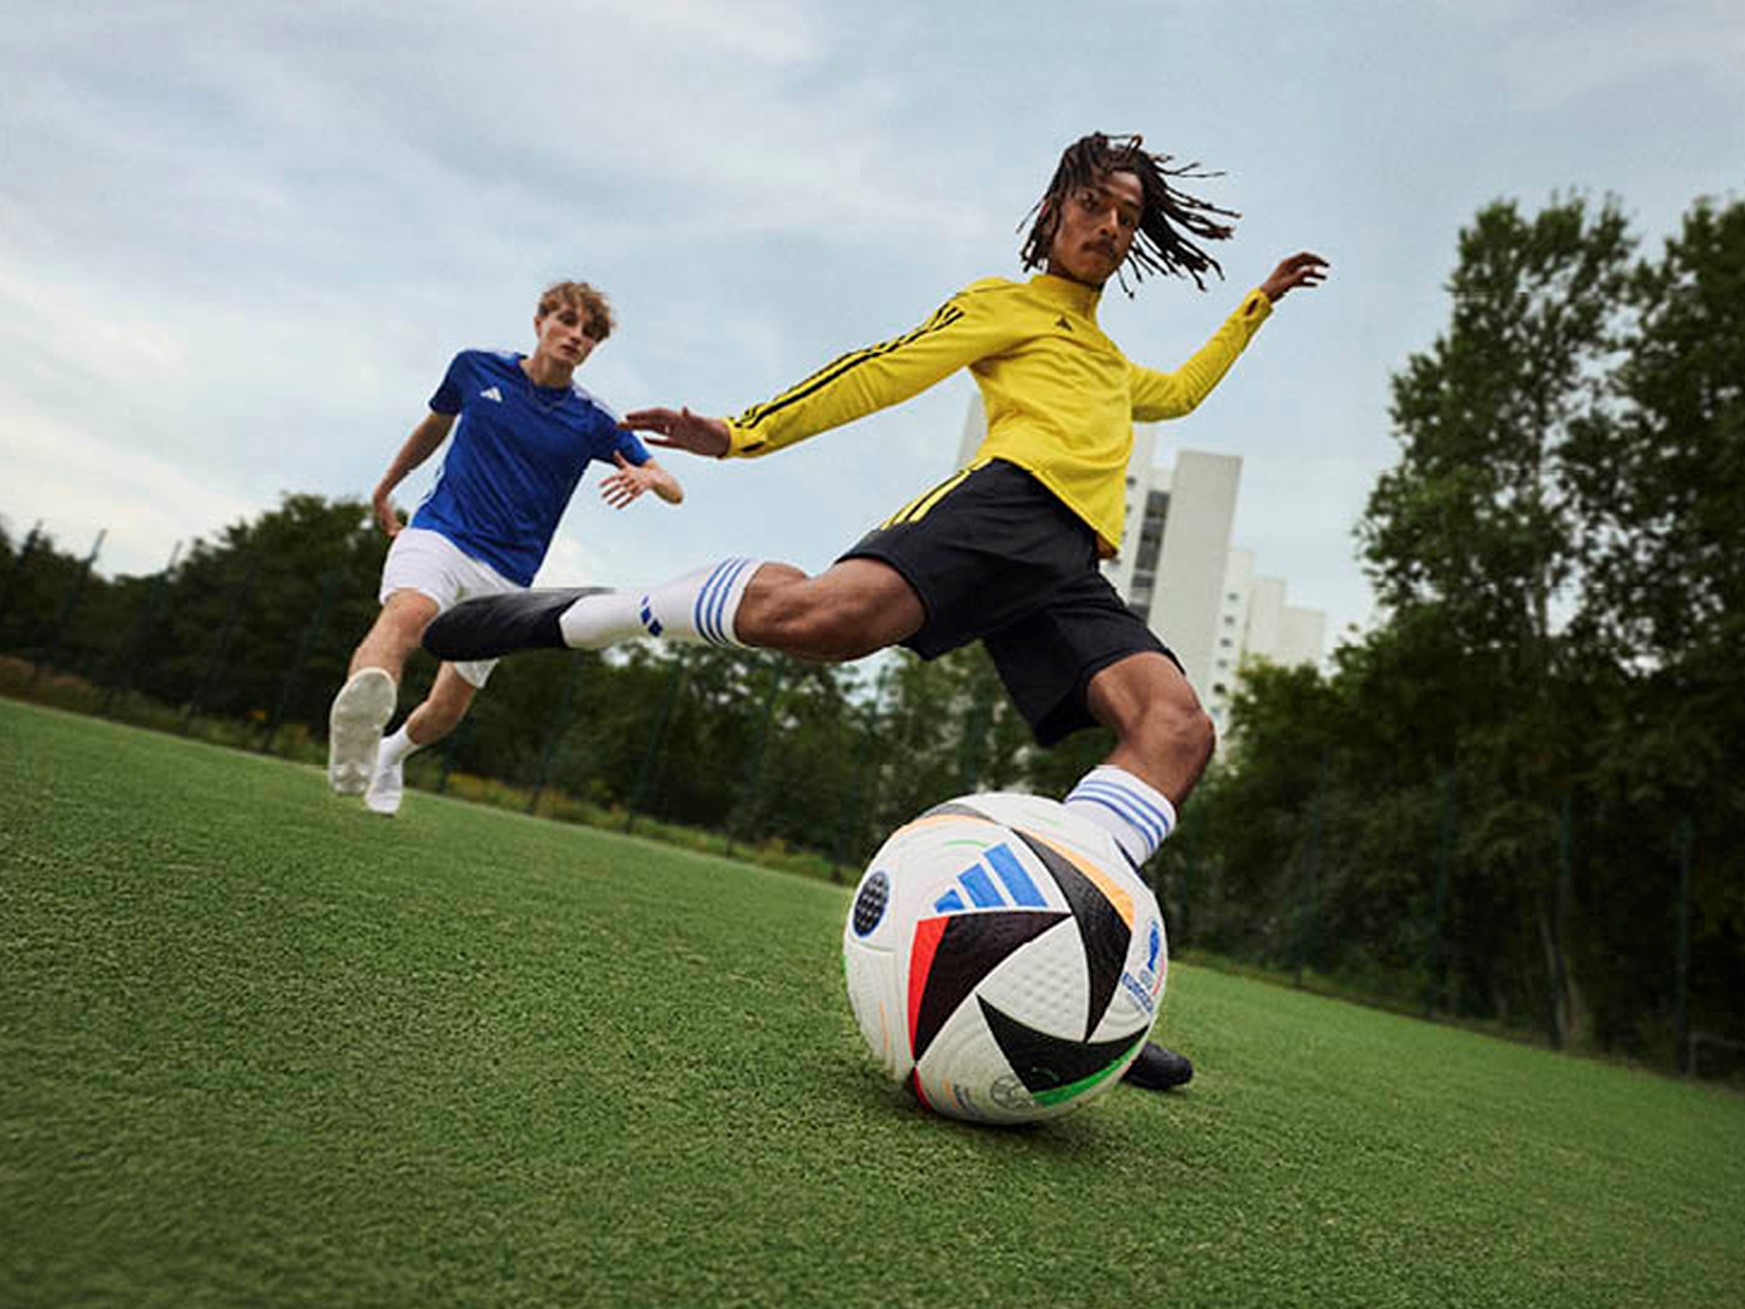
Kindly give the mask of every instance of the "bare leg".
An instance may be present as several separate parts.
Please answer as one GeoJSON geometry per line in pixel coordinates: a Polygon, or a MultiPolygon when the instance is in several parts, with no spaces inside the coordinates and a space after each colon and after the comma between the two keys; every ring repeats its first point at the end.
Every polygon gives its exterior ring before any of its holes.
{"type": "Polygon", "coordinates": [[[402,589],[390,594],[370,631],[354,652],[349,671],[353,676],[363,668],[380,668],[398,683],[406,659],[418,646],[424,630],[439,609],[436,601],[416,590],[402,589]]]}
{"type": "Polygon", "coordinates": [[[595,649],[646,636],[681,642],[777,649],[802,658],[830,662],[854,660],[898,642],[918,631],[926,617],[922,602],[902,576],[889,566],[867,558],[841,561],[814,578],[789,565],[731,557],[641,591],[539,590],[465,601],[432,622],[424,636],[425,647],[445,660],[494,658],[521,649],[549,646],[595,649]]]}
{"type": "Polygon", "coordinates": [[[1095,674],[1087,689],[1087,704],[1094,717],[1117,733],[1117,744],[1105,762],[1139,778],[1179,807],[1195,787],[1211,758],[1216,742],[1214,726],[1182,672],[1162,654],[1142,653],[1126,657],[1095,674]]]}
{"type": "Polygon", "coordinates": [[[824,662],[852,661],[900,642],[918,631],[926,617],[921,601],[905,579],[891,567],[876,560],[856,558],[839,562],[814,578],[787,564],[764,564],[749,583],[734,620],[735,636],[747,645],[779,650],[797,657],[824,662]]]}
{"type": "Polygon", "coordinates": [[[452,664],[443,663],[426,699],[410,713],[404,727],[414,747],[423,748],[446,738],[464,718],[478,690],[460,675],[452,664]]]}
{"type": "MultiPolygon", "coordinates": [[[[1094,716],[1117,733],[1117,744],[1103,765],[1089,773],[1068,799],[1069,806],[1111,832],[1136,865],[1143,864],[1174,825],[1176,807],[1182,804],[1200,779],[1215,747],[1215,731],[1186,678],[1170,660],[1157,653],[1130,655],[1096,674],[1087,688],[1087,703],[1094,716]]],[[[1122,1076],[1127,1083],[1158,1092],[1186,1085],[1194,1076],[1193,1063],[1185,1056],[1149,1040],[1122,1076]]]]}

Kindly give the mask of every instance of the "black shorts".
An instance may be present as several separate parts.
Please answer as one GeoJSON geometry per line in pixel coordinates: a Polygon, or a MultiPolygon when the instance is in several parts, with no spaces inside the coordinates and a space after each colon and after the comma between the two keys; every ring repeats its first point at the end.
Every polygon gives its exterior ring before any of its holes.
{"type": "Polygon", "coordinates": [[[1098,568],[1097,538],[1091,528],[1027,471],[997,459],[945,481],[863,538],[841,558],[871,558],[893,567],[917,593],[927,614],[922,628],[902,644],[928,660],[979,639],[985,643],[1006,688],[1040,743],[1048,746],[1095,721],[1086,704],[1086,689],[1093,674],[1131,654],[1155,651],[1181,664],[1119,596],[1098,568]]]}

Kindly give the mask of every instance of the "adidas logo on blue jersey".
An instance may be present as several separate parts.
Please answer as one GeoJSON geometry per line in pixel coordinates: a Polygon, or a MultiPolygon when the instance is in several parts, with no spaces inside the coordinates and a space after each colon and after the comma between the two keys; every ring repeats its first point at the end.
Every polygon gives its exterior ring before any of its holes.
{"type": "Polygon", "coordinates": [[[1001,843],[987,850],[982,860],[964,871],[957,878],[957,885],[936,899],[932,907],[939,913],[960,912],[971,906],[977,908],[1001,908],[1008,907],[1045,908],[1049,902],[1007,844],[1001,843]]]}
{"type": "Polygon", "coordinates": [[[500,403],[502,402],[502,396],[498,387],[494,385],[485,389],[479,393],[481,397],[500,403]]]}

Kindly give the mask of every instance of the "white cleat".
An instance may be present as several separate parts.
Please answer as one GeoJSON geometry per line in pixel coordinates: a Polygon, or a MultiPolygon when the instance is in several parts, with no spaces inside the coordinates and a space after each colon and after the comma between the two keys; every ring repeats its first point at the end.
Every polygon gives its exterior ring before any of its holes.
{"type": "Polygon", "coordinates": [[[382,732],[393,712],[397,699],[397,685],[385,670],[366,667],[350,678],[334,699],[330,713],[330,728],[328,773],[330,785],[336,794],[356,795],[365,792],[373,776],[382,732]]]}
{"type": "Polygon", "coordinates": [[[394,816],[398,811],[402,802],[404,786],[404,762],[382,763],[377,767],[364,797],[365,806],[372,812],[386,816],[394,816]]]}

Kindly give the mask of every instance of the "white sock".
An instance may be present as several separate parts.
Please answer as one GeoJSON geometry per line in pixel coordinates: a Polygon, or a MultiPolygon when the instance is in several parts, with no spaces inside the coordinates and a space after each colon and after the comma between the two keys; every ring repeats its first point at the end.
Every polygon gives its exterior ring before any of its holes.
{"type": "Polygon", "coordinates": [[[1135,868],[1142,866],[1173,830],[1177,820],[1171,801],[1135,775],[1114,765],[1102,764],[1087,773],[1063,802],[1079,816],[1110,832],[1135,868]]]}
{"type": "Polygon", "coordinates": [[[639,593],[635,591],[610,592],[581,598],[560,616],[559,625],[567,644],[576,648],[597,648],[637,636],[651,635],[681,642],[743,647],[734,630],[734,619],[745,590],[761,561],[736,556],[702,568],[639,593]]]}
{"type": "Polygon", "coordinates": [[[399,729],[383,740],[378,752],[378,768],[388,767],[398,764],[421,746],[410,738],[406,724],[402,723],[399,729]]]}

